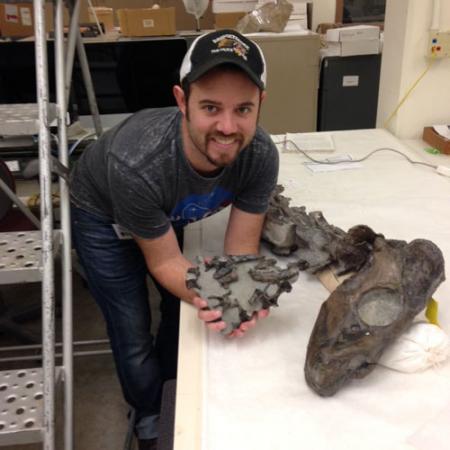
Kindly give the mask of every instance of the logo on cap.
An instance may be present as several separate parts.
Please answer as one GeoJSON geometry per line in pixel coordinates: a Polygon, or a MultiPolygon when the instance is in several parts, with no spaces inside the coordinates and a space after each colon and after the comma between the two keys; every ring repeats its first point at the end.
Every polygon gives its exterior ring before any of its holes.
{"type": "Polygon", "coordinates": [[[249,46],[240,40],[237,36],[230,34],[226,34],[212,40],[212,42],[218,47],[211,50],[211,53],[214,54],[222,52],[232,52],[246,61],[248,60],[247,55],[249,50],[249,46]]]}

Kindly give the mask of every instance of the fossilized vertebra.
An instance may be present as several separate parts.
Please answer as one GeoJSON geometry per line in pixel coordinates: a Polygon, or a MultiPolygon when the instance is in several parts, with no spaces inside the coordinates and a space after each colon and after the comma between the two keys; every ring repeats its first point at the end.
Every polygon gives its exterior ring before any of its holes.
{"type": "Polygon", "coordinates": [[[298,276],[299,270],[297,263],[289,263],[285,269],[276,266],[276,259],[252,255],[243,255],[241,256],[217,256],[206,262],[202,261],[194,268],[188,269],[186,284],[188,288],[193,289],[203,298],[207,301],[210,309],[217,309],[222,311],[222,319],[226,324],[226,328],[221,332],[227,334],[239,327],[242,322],[250,320],[255,312],[277,305],[277,300],[282,293],[291,291],[291,283],[295,282],[298,276]]]}
{"type": "Polygon", "coordinates": [[[337,392],[341,386],[351,379],[364,377],[374,368],[384,349],[410,325],[416,315],[425,308],[427,301],[441,282],[445,279],[443,256],[438,247],[430,241],[418,239],[408,244],[402,241],[387,240],[378,236],[374,243],[374,250],[364,267],[338,287],[322,305],[311,335],[308,346],[305,367],[305,377],[309,386],[321,396],[330,396],[337,392]]]}
{"type": "Polygon", "coordinates": [[[262,234],[262,238],[270,244],[272,252],[279,255],[286,255],[293,254],[298,258],[302,268],[312,273],[319,272],[332,264],[339,275],[352,271],[357,271],[364,264],[372,250],[372,243],[378,235],[367,226],[359,225],[352,228],[346,233],[341,229],[328,223],[320,211],[307,213],[304,207],[289,207],[290,199],[281,195],[283,187],[278,184],[271,199],[262,234]]]}

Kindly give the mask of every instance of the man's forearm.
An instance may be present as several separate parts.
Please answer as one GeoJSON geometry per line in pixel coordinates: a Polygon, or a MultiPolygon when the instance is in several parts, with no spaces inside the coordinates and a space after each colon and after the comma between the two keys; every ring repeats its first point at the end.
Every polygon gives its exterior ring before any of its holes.
{"type": "Polygon", "coordinates": [[[186,288],[186,273],[189,268],[194,266],[191,262],[181,255],[172,260],[165,261],[161,264],[152,264],[148,267],[150,272],[160,284],[178,298],[192,304],[193,299],[196,295],[194,291],[186,288]]]}
{"type": "Polygon", "coordinates": [[[259,252],[260,241],[264,219],[264,214],[254,214],[246,213],[234,207],[233,207],[231,211],[228,225],[225,237],[224,249],[226,254],[231,255],[254,254],[258,254],[259,252]]]}
{"type": "Polygon", "coordinates": [[[145,258],[148,270],[156,279],[161,285],[174,295],[181,299],[192,303],[195,292],[186,288],[186,273],[189,268],[194,266],[189,260],[184,257],[179,247],[174,231],[171,227],[166,234],[156,239],[143,239],[134,237],[141,250],[145,258]]]}

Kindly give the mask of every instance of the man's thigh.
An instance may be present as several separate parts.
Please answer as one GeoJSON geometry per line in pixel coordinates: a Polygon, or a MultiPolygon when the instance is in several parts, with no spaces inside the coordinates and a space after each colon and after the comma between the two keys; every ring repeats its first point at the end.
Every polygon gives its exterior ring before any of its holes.
{"type": "Polygon", "coordinates": [[[81,263],[84,269],[90,290],[108,320],[115,320],[118,327],[148,330],[150,319],[150,311],[148,305],[148,294],[146,282],[147,271],[145,261],[141,252],[134,240],[123,240],[119,239],[110,221],[106,218],[92,214],[78,208],[72,208],[72,231],[74,245],[81,263]]]}

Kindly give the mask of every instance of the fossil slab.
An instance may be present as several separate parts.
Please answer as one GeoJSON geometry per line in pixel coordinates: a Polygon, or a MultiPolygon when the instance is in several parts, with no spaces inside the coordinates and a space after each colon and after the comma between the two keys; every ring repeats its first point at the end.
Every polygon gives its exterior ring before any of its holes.
{"type": "Polygon", "coordinates": [[[210,309],[218,309],[222,311],[222,320],[227,324],[222,334],[228,334],[239,327],[241,323],[250,320],[255,312],[277,305],[278,298],[284,292],[289,292],[292,288],[291,284],[298,278],[299,268],[297,263],[290,263],[284,268],[277,266],[275,259],[262,256],[248,255],[240,256],[217,256],[206,262],[202,261],[195,267],[188,270],[186,282],[187,287],[196,291],[201,297],[207,301],[210,309]]]}
{"type": "Polygon", "coordinates": [[[328,223],[320,211],[315,211],[307,213],[305,207],[293,207],[289,206],[290,199],[281,195],[283,187],[278,184],[271,199],[262,234],[262,238],[269,243],[272,252],[278,255],[295,255],[299,260],[302,270],[306,270],[311,273],[317,273],[332,264],[338,275],[359,270],[364,264],[371,253],[374,240],[378,235],[366,225],[357,225],[346,232],[339,228],[328,223]]]}
{"type": "Polygon", "coordinates": [[[429,240],[417,239],[408,244],[403,241],[386,240],[378,236],[374,242],[372,253],[360,271],[345,281],[336,289],[322,305],[310,338],[307,351],[305,367],[305,377],[308,385],[321,396],[329,396],[335,394],[345,383],[354,378],[362,378],[373,370],[384,349],[409,327],[416,315],[425,308],[427,301],[445,277],[444,272],[444,259],[438,247],[429,240]]]}

